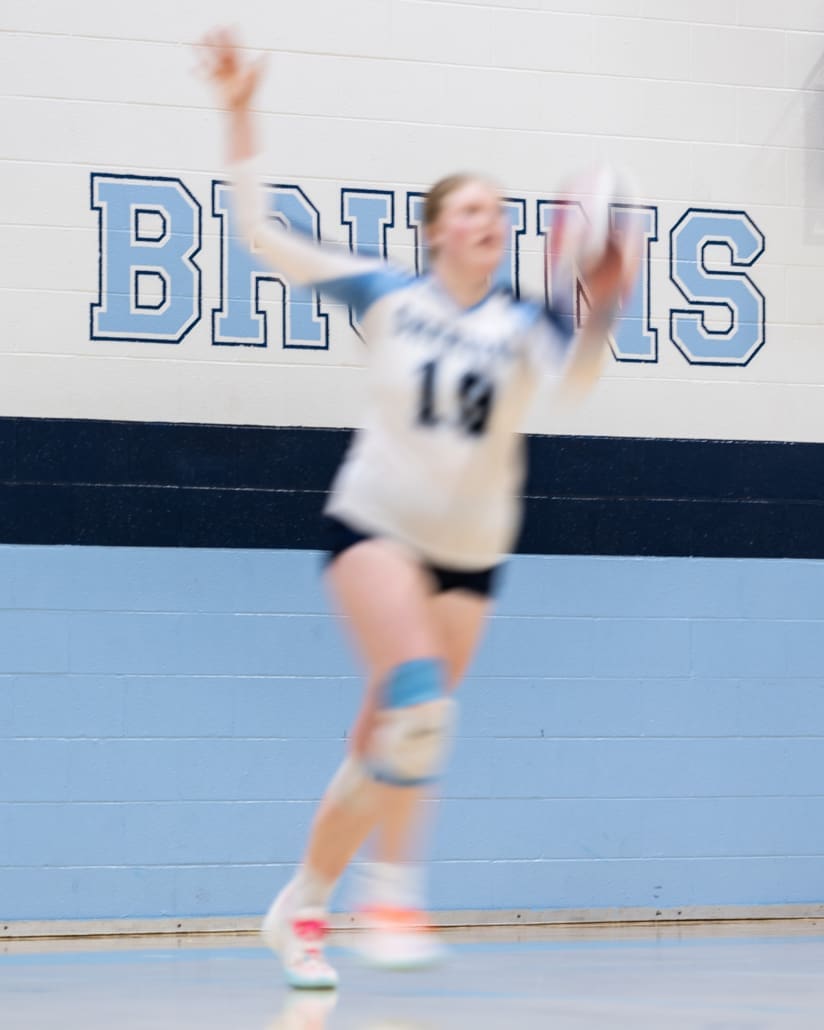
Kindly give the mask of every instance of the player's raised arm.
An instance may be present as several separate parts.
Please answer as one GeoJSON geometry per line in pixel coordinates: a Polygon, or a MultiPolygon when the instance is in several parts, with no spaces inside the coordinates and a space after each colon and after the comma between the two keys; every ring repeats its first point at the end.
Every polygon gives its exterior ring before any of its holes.
{"type": "Polygon", "coordinates": [[[585,282],[590,301],[590,312],[573,343],[560,384],[560,391],[571,399],[581,397],[594,386],[601,374],[608,347],[608,335],[614,321],[626,275],[625,266],[626,255],[619,242],[610,240],[599,262],[586,273],[585,282]]]}
{"type": "Polygon", "coordinates": [[[327,248],[308,238],[286,230],[268,217],[255,166],[258,148],[251,105],[262,79],[264,64],[262,58],[252,61],[245,59],[232,33],[227,29],[216,29],[203,39],[200,50],[203,70],[213,85],[227,119],[227,161],[234,185],[236,210],[241,233],[250,246],[262,252],[274,268],[295,285],[314,285],[334,298],[364,309],[364,295],[369,300],[370,277],[383,268],[383,262],[360,258],[342,250],[327,248]]]}
{"type": "Polygon", "coordinates": [[[235,38],[229,29],[219,28],[206,34],[200,44],[201,68],[214,86],[220,106],[227,113],[229,126],[227,156],[230,165],[249,160],[258,154],[250,107],[263,75],[264,59],[259,57],[256,61],[244,61],[235,38]]]}
{"type": "Polygon", "coordinates": [[[608,337],[621,301],[631,294],[637,275],[640,261],[640,237],[630,228],[616,229],[611,212],[614,204],[628,199],[635,189],[627,173],[605,166],[592,172],[575,185],[578,191],[586,191],[585,202],[586,219],[577,223],[578,232],[571,225],[562,229],[556,253],[563,274],[574,276],[578,273],[584,281],[591,310],[573,343],[560,384],[561,393],[573,401],[586,393],[599,378],[608,349],[608,337]]]}

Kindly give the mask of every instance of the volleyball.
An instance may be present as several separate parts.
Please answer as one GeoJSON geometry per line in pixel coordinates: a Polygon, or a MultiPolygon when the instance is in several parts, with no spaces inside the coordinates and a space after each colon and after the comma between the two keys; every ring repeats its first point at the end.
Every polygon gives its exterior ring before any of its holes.
{"type": "Polygon", "coordinates": [[[632,241],[627,239],[627,227],[623,227],[619,234],[614,214],[615,207],[634,204],[637,194],[633,177],[626,169],[607,164],[603,164],[569,178],[560,191],[561,207],[554,226],[550,244],[557,268],[584,275],[603,258],[610,240],[620,235],[623,242],[633,250],[632,241]]]}

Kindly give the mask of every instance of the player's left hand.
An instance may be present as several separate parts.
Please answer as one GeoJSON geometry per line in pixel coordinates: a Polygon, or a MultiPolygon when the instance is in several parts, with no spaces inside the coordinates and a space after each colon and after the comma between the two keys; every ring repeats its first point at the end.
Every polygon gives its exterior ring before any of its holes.
{"type": "Polygon", "coordinates": [[[638,250],[633,240],[617,233],[610,233],[601,258],[584,272],[584,281],[591,305],[594,310],[611,310],[631,292],[638,271],[639,257],[638,250]]]}
{"type": "Polygon", "coordinates": [[[568,402],[577,402],[589,391],[600,375],[608,349],[607,339],[621,300],[628,297],[634,286],[640,261],[640,246],[632,236],[611,232],[600,257],[581,273],[589,300],[590,312],[579,335],[576,346],[559,387],[559,394],[568,402]]]}
{"type": "Polygon", "coordinates": [[[246,59],[234,33],[229,28],[218,28],[206,34],[199,45],[200,72],[213,83],[222,107],[229,112],[248,108],[259,86],[263,73],[265,62],[262,57],[252,61],[246,59]]]}

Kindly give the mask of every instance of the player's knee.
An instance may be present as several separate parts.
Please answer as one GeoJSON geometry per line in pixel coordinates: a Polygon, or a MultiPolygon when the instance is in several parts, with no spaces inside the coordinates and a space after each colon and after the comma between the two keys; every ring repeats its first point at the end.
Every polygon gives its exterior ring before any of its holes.
{"type": "Polygon", "coordinates": [[[434,780],[440,773],[447,751],[454,719],[455,703],[445,695],[446,681],[443,663],[430,657],[403,662],[391,672],[384,686],[381,704],[368,749],[367,767],[373,779],[400,786],[415,786],[434,780]]]}

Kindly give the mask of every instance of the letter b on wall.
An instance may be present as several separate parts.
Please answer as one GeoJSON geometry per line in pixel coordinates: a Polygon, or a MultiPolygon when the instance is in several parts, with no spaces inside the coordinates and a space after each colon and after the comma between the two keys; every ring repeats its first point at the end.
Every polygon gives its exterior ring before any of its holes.
{"type": "Polygon", "coordinates": [[[95,173],[91,175],[91,207],[99,212],[99,301],[91,306],[91,339],[179,343],[200,318],[201,272],[194,259],[201,245],[201,207],[179,179],[162,177],[120,176],[95,173]]]}

